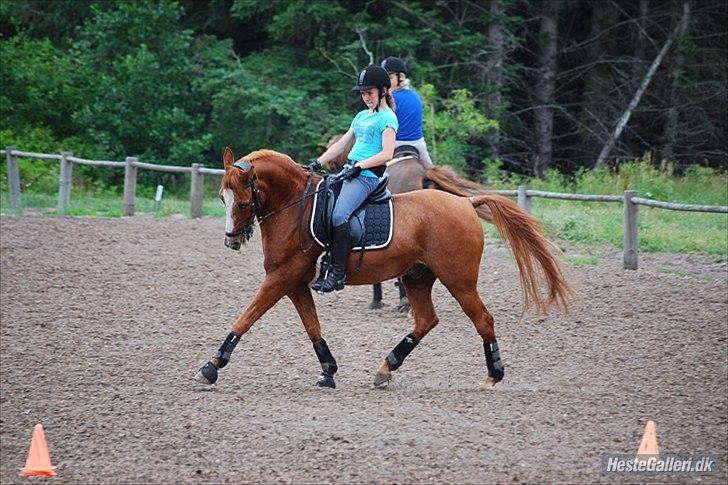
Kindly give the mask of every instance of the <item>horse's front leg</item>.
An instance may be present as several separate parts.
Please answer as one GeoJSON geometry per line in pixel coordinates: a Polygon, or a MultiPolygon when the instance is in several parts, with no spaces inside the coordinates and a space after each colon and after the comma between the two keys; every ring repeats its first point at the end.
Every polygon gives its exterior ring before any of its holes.
{"type": "Polygon", "coordinates": [[[214,384],[218,377],[218,370],[227,365],[233,351],[240,339],[263,314],[267,311],[285,295],[288,289],[285,278],[270,273],[265,279],[258,292],[249,306],[236,320],[231,331],[215,355],[198,372],[194,379],[205,384],[214,384]]]}
{"type": "Polygon", "coordinates": [[[319,387],[335,388],[334,375],[338,369],[336,361],[330,351],[326,342],[321,336],[320,322],[317,315],[314,301],[312,297],[310,289],[307,285],[303,284],[288,292],[287,296],[291,299],[300,317],[308,336],[312,343],[316,354],[322,368],[322,372],[315,385],[319,387]]]}

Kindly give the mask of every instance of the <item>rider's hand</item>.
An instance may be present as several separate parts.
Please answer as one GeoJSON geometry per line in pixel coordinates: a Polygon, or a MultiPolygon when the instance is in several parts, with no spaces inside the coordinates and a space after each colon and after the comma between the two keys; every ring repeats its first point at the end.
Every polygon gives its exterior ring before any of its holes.
{"type": "Polygon", "coordinates": [[[318,159],[314,159],[308,166],[308,169],[314,172],[316,171],[320,171],[323,169],[322,165],[319,161],[318,159]]]}
{"type": "Polygon", "coordinates": [[[344,180],[351,180],[355,178],[360,174],[362,170],[360,166],[356,165],[352,167],[348,167],[344,168],[341,172],[337,174],[337,179],[344,180]]]}

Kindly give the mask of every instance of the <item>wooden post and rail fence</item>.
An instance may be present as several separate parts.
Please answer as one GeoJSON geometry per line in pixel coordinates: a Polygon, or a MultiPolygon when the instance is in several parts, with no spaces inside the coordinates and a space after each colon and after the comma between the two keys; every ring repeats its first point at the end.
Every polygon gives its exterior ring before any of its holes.
{"type": "MultiPolygon", "coordinates": [[[[69,206],[72,183],[73,164],[123,168],[125,173],[123,203],[123,216],[133,216],[135,212],[137,173],[141,169],[172,173],[189,173],[191,177],[190,190],[190,213],[193,218],[201,218],[204,186],[204,175],[222,176],[225,170],[206,168],[200,163],[193,163],[190,167],[161,165],[140,162],[137,158],[129,157],[123,162],[118,161],[90,160],[75,157],[70,153],[48,154],[20,151],[10,146],[0,152],[6,156],[11,208],[14,213],[22,212],[20,177],[18,157],[60,161],[59,181],[57,210],[62,213],[69,206]]],[[[491,192],[506,196],[517,197],[519,206],[530,214],[532,210],[532,197],[589,202],[623,203],[623,268],[634,270],[638,268],[638,205],[678,211],[728,213],[728,206],[691,205],[658,201],[639,197],[636,191],[628,190],[622,195],[591,195],[548,192],[533,190],[524,185],[515,190],[495,190],[491,192]]]]}

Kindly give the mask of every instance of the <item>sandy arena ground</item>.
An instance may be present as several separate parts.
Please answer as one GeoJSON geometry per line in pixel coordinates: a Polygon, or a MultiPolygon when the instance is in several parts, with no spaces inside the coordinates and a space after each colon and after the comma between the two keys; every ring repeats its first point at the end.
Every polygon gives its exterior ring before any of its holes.
{"type": "Polygon", "coordinates": [[[453,298],[438,282],[433,294],[441,322],[406,360],[389,389],[373,389],[372,380],[380,361],[410,329],[410,317],[394,313],[396,288],[385,284],[386,308],[369,311],[370,287],[353,287],[335,295],[315,296],[327,341],[339,364],[336,391],[313,388],[320,366],[290,301],[282,300],[244,337],[213,390],[203,390],[191,378],[227,335],[234,318],[251,300],[263,277],[260,233],[238,254],[223,247],[223,220],[137,217],[123,219],[0,217],[1,332],[0,337],[0,482],[31,482],[19,477],[35,423],[43,423],[58,476],[51,483],[263,483],[436,483],[648,481],[726,483],[728,464],[728,289],[726,264],[698,255],[642,254],[640,271],[623,271],[619,250],[566,245],[566,254],[594,254],[600,264],[569,269],[580,300],[570,316],[527,317],[519,322],[520,288],[509,250],[497,241],[487,240],[478,288],[495,319],[507,376],[494,392],[478,391],[486,372],[481,340],[453,298]],[[698,477],[601,476],[599,459],[604,452],[635,452],[647,420],[655,420],[660,449],[667,452],[709,452],[719,454],[720,474],[698,477]]]}

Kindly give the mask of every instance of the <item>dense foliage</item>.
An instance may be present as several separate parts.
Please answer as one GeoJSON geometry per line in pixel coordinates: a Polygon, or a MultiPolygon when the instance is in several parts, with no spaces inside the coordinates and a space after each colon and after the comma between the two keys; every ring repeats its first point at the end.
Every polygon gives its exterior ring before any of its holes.
{"type": "Polygon", "coordinates": [[[678,24],[685,1],[691,9],[686,29],[677,36],[609,157],[612,165],[647,154],[664,168],[698,163],[724,169],[728,155],[728,33],[728,4],[722,0],[560,0],[421,1],[235,0],[6,0],[0,4],[0,65],[2,69],[0,144],[45,151],[71,150],[82,156],[109,159],[138,156],[145,161],[170,164],[218,163],[221,146],[230,145],[240,154],[263,146],[283,151],[302,161],[318,154],[329,137],[346,130],[353,114],[363,106],[349,90],[359,69],[388,55],[399,55],[410,65],[413,84],[426,102],[426,136],[435,160],[457,166],[475,177],[484,177],[499,167],[524,174],[544,175],[534,162],[572,172],[591,167],[659,51],[678,24]],[[548,35],[556,49],[549,58],[548,35]],[[544,139],[543,126],[552,126],[544,139]]]}

